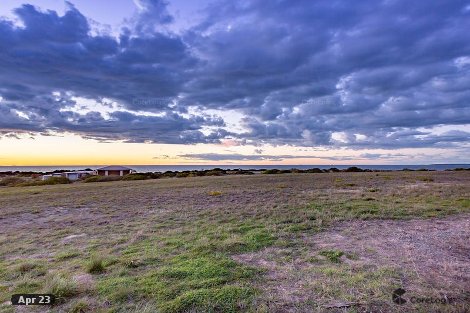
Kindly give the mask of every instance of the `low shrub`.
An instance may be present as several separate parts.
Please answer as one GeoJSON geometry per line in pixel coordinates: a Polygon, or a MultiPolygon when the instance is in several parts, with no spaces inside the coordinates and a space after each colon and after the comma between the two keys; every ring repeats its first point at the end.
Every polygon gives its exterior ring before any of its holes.
{"type": "Polygon", "coordinates": [[[4,177],[4,178],[0,180],[0,186],[16,186],[26,182],[26,180],[20,177],[15,176],[12,176],[8,177],[4,177]]]}
{"type": "Polygon", "coordinates": [[[64,177],[51,177],[45,180],[41,180],[25,182],[17,185],[15,186],[40,186],[49,185],[66,184],[70,184],[71,182],[68,178],[64,177]]]}
{"type": "Polygon", "coordinates": [[[350,167],[343,171],[348,172],[364,172],[364,170],[360,168],[353,166],[354,167],[350,167]]]}
{"type": "Polygon", "coordinates": [[[114,181],[118,181],[123,179],[123,177],[119,176],[90,176],[84,180],[85,183],[98,182],[105,182],[114,181]]]}
{"type": "Polygon", "coordinates": [[[312,168],[307,170],[304,172],[311,173],[323,173],[323,171],[319,168],[312,168]]]}
{"type": "Polygon", "coordinates": [[[145,174],[130,174],[123,177],[122,180],[128,181],[139,180],[144,180],[151,179],[151,177],[145,174]]]}
{"type": "Polygon", "coordinates": [[[279,174],[281,171],[277,169],[270,169],[263,171],[262,174],[279,174]]]}

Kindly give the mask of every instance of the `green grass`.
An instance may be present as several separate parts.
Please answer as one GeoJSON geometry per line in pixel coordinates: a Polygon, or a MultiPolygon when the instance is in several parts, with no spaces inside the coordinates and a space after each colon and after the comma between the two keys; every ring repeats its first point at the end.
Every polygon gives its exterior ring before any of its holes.
{"type": "Polygon", "coordinates": [[[58,260],[60,261],[72,259],[77,257],[80,256],[80,253],[76,251],[61,251],[55,255],[56,260],[58,260]]]}
{"type": "Polygon", "coordinates": [[[52,275],[47,277],[44,283],[43,293],[52,294],[56,297],[56,301],[60,302],[64,302],[68,299],[79,294],[79,288],[76,282],[72,279],[64,276],[58,275],[52,275]]]}
{"type": "Polygon", "coordinates": [[[320,255],[327,258],[330,262],[336,263],[340,263],[341,262],[341,258],[344,254],[344,252],[343,251],[335,250],[323,250],[319,252],[319,256],[320,255]]]}

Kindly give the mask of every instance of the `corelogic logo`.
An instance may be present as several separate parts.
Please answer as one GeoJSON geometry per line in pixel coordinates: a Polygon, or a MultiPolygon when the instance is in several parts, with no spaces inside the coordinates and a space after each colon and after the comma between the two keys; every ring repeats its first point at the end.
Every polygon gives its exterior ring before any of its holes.
{"type": "Polygon", "coordinates": [[[394,290],[392,295],[392,299],[394,303],[399,304],[403,304],[407,302],[407,300],[402,297],[406,292],[403,288],[399,288],[395,290],[394,290]]]}
{"type": "Polygon", "coordinates": [[[408,300],[402,296],[407,292],[403,288],[399,288],[394,290],[392,294],[392,298],[393,302],[400,305],[404,304],[408,302],[415,304],[452,304],[463,299],[463,298],[443,296],[444,297],[424,297],[414,296],[408,297],[408,300]]]}

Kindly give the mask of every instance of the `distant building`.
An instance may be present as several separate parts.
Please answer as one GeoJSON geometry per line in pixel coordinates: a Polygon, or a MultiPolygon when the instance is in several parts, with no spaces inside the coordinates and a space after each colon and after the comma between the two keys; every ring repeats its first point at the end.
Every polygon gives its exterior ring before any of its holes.
{"type": "Polygon", "coordinates": [[[109,166],[97,169],[97,174],[101,176],[122,176],[127,175],[131,173],[136,173],[133,169],[121,166],[109,166]]]}
{"type": "Polygon", "coordinates": [[[92,175],[96,175],[96,171],[70,171],[72,172],[67,172],[55,173],[44,175],[42,176],[42,180],[46,180],[53,177],[65,177],[72,181],[74,181],[84,177],[92,175]]]}
{"type": "Polygon", "coordinates": [[[68,178],[68,179],[73,181],[87,176],[96,175],[96,171],[75,171],[71,172],[66,172],[62,173],[64,177],[68,178]]]}

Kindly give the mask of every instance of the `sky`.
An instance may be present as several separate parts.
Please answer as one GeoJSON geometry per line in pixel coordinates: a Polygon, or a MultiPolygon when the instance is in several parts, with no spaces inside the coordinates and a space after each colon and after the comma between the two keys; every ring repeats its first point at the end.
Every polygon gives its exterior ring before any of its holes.
{"type": "Polygon", "coordinates": [[[202,1],[168,0],[102,0],[2,0],[0,10],[0,165],[199,164],[405,164],[470,163],[470,1],[340,0],[206,0],[202,1]]]}

